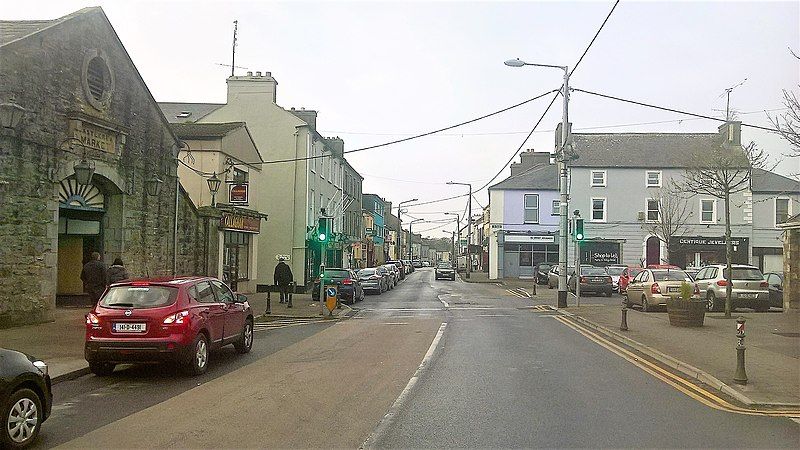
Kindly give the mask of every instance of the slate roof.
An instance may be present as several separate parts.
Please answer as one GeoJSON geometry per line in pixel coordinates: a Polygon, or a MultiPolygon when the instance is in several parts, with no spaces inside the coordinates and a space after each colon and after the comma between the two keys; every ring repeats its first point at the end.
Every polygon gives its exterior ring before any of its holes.
{"type": "Polygon", "coordinates": [[[753,169],[751,176],[751,190],[755,193],[800,193],[800,181],[796,180],[768,171],[761,169],[753,169]]]}
{"type": "Polygon", "coordinates": [[[178,123],[172,124],[172,128],[177,136],[183,139],[218,138],[222,137],[234,130],[245,127],[245,122],[227,122],[225,123],[178,123]]]}
{"type": "Polygon", "coordinates": [[[167,120],[171,123],[176,123],[195,122],[214,111],[225,105],[216,103],[194,103],[172,102],[159,102],[158,104],[167,120]],[[190,113],[185,117],[177,117],[182,113],[190,113]]]}
{"type": "Polygon", "coordinates": [[[49,27],[90,11],[94,9],[100,9],[97,7],[87,7],[56,19],[46,20],[0,21],[0,46],[4,45],[22,38],[32,35],[49,27]]]}
{"type": "Polygon", "coordinates": [[[649,168],[655,167],[666,168],[686,168],[694,155],[718,145],[719,133],[576,133],[572,135],[574,152],[578,155],[578,159],[570,161],[569,165],[576,167],[616,167],[649,168]]]}
{"type": "Polygon", "coordinates": [[[557,165],[553,164],[541,164],[525,170],[517,175],[514,175],[494,185],[489,187],[489,190],[500,190],[504,189],[509,190],[520,189],[529,190],[559,190],[559,182],[557,165]]]}

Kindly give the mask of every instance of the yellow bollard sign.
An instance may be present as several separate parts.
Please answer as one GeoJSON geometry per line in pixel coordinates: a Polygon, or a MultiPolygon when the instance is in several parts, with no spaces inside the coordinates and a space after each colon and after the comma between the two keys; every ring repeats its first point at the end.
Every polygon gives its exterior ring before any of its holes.
{"type": "Polygon", "coordinates": [[[327,308],[331,314],[337,305],[338,291],[337,286],[333,285],[325,286],[325,304],[327,308]]]}

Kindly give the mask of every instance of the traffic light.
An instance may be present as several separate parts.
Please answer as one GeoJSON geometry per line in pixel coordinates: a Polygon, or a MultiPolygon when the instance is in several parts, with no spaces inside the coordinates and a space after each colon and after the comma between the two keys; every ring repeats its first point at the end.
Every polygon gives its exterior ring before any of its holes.
{"type": "Polygon", "coordinates": [[[318,222],[317,233],[317,240],[320,242],[327,243],[331,236],[331,218],[325,217],[320,217],[318,222]]]}
{"type": "Polygon", "coordinates": [[[576,241],[580,241],[584,240],[585,236],[584,231],[584,219],[580,218],[576,218],[575,221],[575,239],[576,241]]]}

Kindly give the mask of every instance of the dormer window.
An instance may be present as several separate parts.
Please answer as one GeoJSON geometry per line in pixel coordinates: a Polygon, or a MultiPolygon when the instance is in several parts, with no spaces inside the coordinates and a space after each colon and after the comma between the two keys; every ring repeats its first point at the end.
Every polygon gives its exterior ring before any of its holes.
{"type": "Polygon", "coordinates": [[[191,116],[191,112],[187,111],[182,111],[176,115],[176,118],[187,118],[191,116]]]}

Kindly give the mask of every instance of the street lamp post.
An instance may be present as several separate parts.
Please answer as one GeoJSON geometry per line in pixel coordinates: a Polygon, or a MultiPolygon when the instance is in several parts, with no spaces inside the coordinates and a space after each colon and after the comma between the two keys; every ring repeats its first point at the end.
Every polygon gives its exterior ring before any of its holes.
{"type": "Polygon", "coordinates": [[[400,227],[398,238],[398,243],[397,247],[401,249],[396,255],[398,259],[403,259],[401,258],[402,252],[402,226],[401,209],[402,205],[413,202],[418,201],[418,198],[402,201],[398,203],[398,212],[397,216],[399,220],[399,229],[400,227]]]}
{"type": "Polygon", "coordinates": [[[468,186],[469,189],[467,222],[467,232],[466,273],[466,278],[469,279],[470,275],[472,262],[471,255],[471,233],[472,211],[471,207],[472,199],[472,187],[470,183],[463,183],[450,181],[446,183],[449,185],[457,185],[468,186]]]}
{"type": "Polygon", "coordinates": [[[216,206],[215,198],[221,184],[221,180],[217,176],[216,172],[214,172],[212,177],[207,180],[208,187],[212,196],[212,207],[216,206]]]}
{"type": "Polygon", "coordinates": [[[408,223],[410,224],[409,225],[408,254],[409,261],[413,261],[412,254],[412,241],[413,243],[412,225],[415,223],[422,222],[425,220],[423,219],[415,219],[408,223]]]}
{"type": "Polygon", "coordinates": [[[559,243],[559,272],[558,295],[558,307],[563,308],[567,306],[567,276],[568,216],[567,167],[566,149],[568,144],[569,132],[568,110],[569,94],[569,71],[567,66],[528,63],[519,59],[505,61],[505,65],[512,67],[534,66],[539,67],[557,68],[564,71],[562,90],[563,103],[562,116],[561,143],[557,156],[560,184],[560,204],[559,213],[560,219],[559,228],[560,232],[559,243]]]}
{"type": "Polygon", "coordinates": [[[456,213],[448,212],[443,213],[446,215],[456,216],[456,223],[455,230],[453,233],[453,257],[457,259],[455,261],[457,265],[458,252],[457,249],[457,245],[460,245],[460,214],[456,213]],[[457,240],[455,239],[457,235],[457,240]]]}

